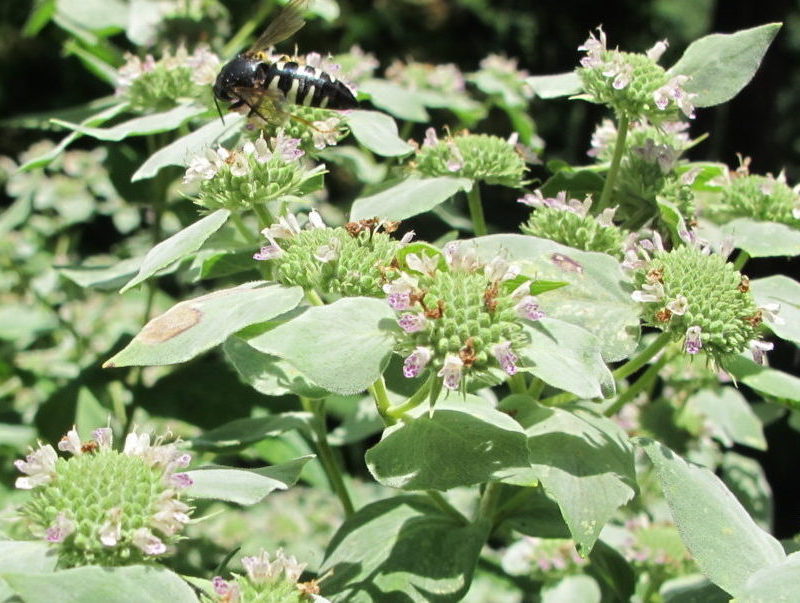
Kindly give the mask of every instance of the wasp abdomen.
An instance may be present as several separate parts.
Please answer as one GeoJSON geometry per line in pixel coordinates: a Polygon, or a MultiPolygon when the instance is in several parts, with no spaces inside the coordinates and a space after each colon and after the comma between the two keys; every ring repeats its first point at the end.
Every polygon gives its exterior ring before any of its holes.
{"type": "Polygon", "coordinates": [[[341,109],[356,108],[358,104],[350,89],[342,82],[324,71],[315,68],[309,65],[302,65],[293,61],[279,61],[269,65],[264,84],[267,88],[274,91],[279,90],[289,103],[322,108],[341,109]]]}

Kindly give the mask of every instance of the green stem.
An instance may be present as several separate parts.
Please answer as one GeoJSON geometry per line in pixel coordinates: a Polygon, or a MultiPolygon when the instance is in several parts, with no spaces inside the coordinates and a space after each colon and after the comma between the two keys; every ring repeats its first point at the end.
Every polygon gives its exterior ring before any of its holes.
{"type": "Polygon", "coordinates": [[[528,395],[535,400],[539,399],[544,389],[545,385],[544,381],[538,377],[534,377],[528,389],[528,395]]]}
{"type": "Polygon", "coordinates": [[[518,373],[508,378],[508,383],[510,391],[514,394],[525,394],[528,390],[524,374],[522,373],[518,373]]]}
{"type": "Polygon", "coordinates": [[[314,306],[321,306],[326,305],[317,291],[313,289],[308,289],[310,290],[305,291],[305,296],[308,303],[314,306]]]}
{"type": "Polygon", "coordinates": [[[468,205],[475,236],[484,236],[488,233],[483,211],[479,186],[477,182],[473,182],[473,185],[467,194],[468,205]]]}
{"type": "Polygon", "coordinates": [[[427,490],[426,493],[435,505],[446,514],[452,517],[462,525],[468,525],[469,523],[466,517],[451,505],[440,492],[433,490],[427,490]]]}
{"type": "Polygon", "coordinates": [[[623,379],[638,370],[646,364],[667,345],[671,337],[670,332],[664,331],[637,356],[628,360],[627,362],[613,371],[612,374],[616,380],[623,379]]]}
{"type": "Polygon", "coordinates": [[[315,437],[315,444],[318,457],[333,490],[341,501],[346,517],[352,515],[354,511],[353,505],[332,450],[328,442],[325,418],[325,399],[317,400],[301,397],[303,409],[313,414],[312,427],[315,437]]]}
{"type": "Polygon", "coordinates": [[[662,367],[669,361],[670,357],[668,354],[664,354],[655,362],[632,384],[622,393],[612,405],[608,407],[604,413],[608,417],[613,416],[627,403],[631,401],[641,392],[648,387],[657,376],[662,367]]]}
{"type": "Polygon", "coordinates": [[[423,403],[427,397],[436,378],[435,373],[431,372],[430,376],[416,392],[403,403],[395,406],[390,407],[385,409],[385,414],[392,419],[399,419],[403,420],[406,413],[423,403]]]}
{"type": "Polygon", "coordinates": [[[387,425],[391,425],[395,422],[393,417],[388,412],[391,405],[383,376],[381,376],[367,388],[375,401],[376,407],[379,413],[387,425]]]}
{"type": "Polygon", "coordinates": [[[269,2],[262,2],[261,7],[257,10],[255,14],[246,21],[224,47],[221,56],[228,57],[243,47],[246,41],[266,18],[273,9],[275,3],[269,2]]]}
{"type": "Polygon", "coordinates": [[[266,228],[272,225],[275,221],[272,215],[269,211],[263,204],[253,203],[253,208],[258,218],[259,224],[259,230],[266,228]]]}
{"type": "Polygon", "coordinates": [[[577,399],[577,395],[567,392],[563,392],[538,401],[540,405],[547,406],[559,406],[567,403],[577,399]]]}
{"type": "Polygon", "coordinates": [[[617,137],[615,143],[614,154],[606,178],[596,210],[599,211],[607,207],[613,190],[621,162],[625,149],[625,144],[629,123],[628,117],[621,113],[618,117],[617,137]]]}
{"type": "Polygon", "coordinates": [[[741,250],[737,256],[734,265],[734,270],[741,271],[745,264],[750,258],[750,256],[745,250],[741,250]]]}
{"type": "Polygon", "coordinates": [[[502,484],[499,482],[491,481],[487,483],[482,496],[480,502],[474,522],[484,522],[488,525],[493,525],[496,506],[499,499],[500,491],[502,484]]]}
{"type": "Polygon", "coordinates": [[[246,242],[249,244],[258,245],[259,239],[255,235],[244,223],[240,214],[233,212],[230,216],[231,220],[246,242]]]}

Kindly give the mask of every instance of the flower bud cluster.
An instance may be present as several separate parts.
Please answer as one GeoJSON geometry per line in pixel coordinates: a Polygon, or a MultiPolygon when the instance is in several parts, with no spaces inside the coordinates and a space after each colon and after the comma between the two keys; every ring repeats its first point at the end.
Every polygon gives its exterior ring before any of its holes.
{"type": "Polygon", "coordinates": [[[548,581],[554,581],[568,575],[585,573],[583,568],[590,562],[579,555],[572,540],[551,538],[546,539],[535,537],[525,536],[507,549],[502,561],[503,568],[511,575],[526,575],[535,580],[548,581]]]}
{"type": "Polygon", "coordinates": [[[420,248],[419,253],[409,252],[403,258],[406,269],[383,286],[388,303],[398,314],[397,320],[402,332],[396,349],[405,356],[403,372],[406,378],[415,378],[429,368],[442,378],[442,385],[449,390],[464,390],[466,375],[486,375],[490,369],[499,368],[509,376],[517,374],[520,348],[526,344],[522,320],[538,320],[544,316],[535,297],[530,294],[531,281],[520,276],[520,268],[498,256],[486,264],[478,260],[475,249],[466,244],[457,241],[446,244],[441,254],[428,247],[420,248]]]}
{"type": "Polygon", "coordinates": [[[651,240],[640,241],[638,249],[628,249],[624,265],[634,270],[633,278],[636,288],[631,297],[641,303],[645,323],[671,333],[675,340],[682,340],[684,352],[695,355],[702,350],[716,360],[750,349],[756,362],[764,362],[764,352],[772,348],[772,344],[763,342],[759,338],[762,320],[780,321],[776,315],[779,308],[770,306],[758,308],[750,291],[749,280],[733,267],[723,255],[712,253],[707,246],[698,245],[691,233],[685,233],[686,244],[669,251],[665,250],[658,235],[651,240]]]}
{"type": "Polygon", "coordinates": [[[539,189],[518,199],[519,203],[535,208],[528,221],[521,226],[522,233],[551,240],[580,250],[601,252],[622,259],[626,233],[613,224],[614,208],[605,209],[598,217],[590,214],[592,199],[588,195],[583,202],[573,199],[568,199],[565,191],[559,192],[555,198],[546,198],[539,189]]]}
{"type": "Polygon", "coordinates": [[[516,150],[517,139],[515,135],[508,141],[492,135],[463,133],[453,136],[449,135],[441,141],[433,128],[428,128],[422,145],[417,151],[413,165],[417,171],[425,176],[456,176],[517,188],[523,185],[523,176],[526,168],[524,160],[516,150]]]}
{"type": "Polygon", "coordinates": [[[139,563],[164,555],[190,520],[191,507],[183,501],[182,490],[192,484],[191,477],[177,471],[187,466],[192,458],[178,449],[175,443],[165,444],[159,439],[151,444],[149,435],[132,432],[127,436],[122,453],[112,450],[112,434],[108,427],[93,431],[93,440],[82,443],[74,427],[59,442],[58,449],[72,454],[70,459],[59,457],[51,445],[41,445],[23,460],[15,461],[15,467],[26,475],[17,479],[15,487],[33,491],[31,499],[20,512],[34,534],[53,544],[58,553],[59,566],[66,567],[89,565],[117,566],[139,563]]]}
{"type": "Polygon", "coordinates": [[[202,99],[205,104],[212,104],[210,85],[214,83],[220,64],[219,57],[204,46],[198,46],[190,56],[185,47],[179,46],[174,55],[167,51],[158,62],[149,54],[143,59],[130,54],[126,55],[126,63],[117,71],[117,80],[116,95],[128,98],[133,108],[140,111],[157,111],[171,108],[181,99],[202,99]]]}
{"type": "Polygon", "coordinates": [[[427,91],[450,95],[459,95],[464,93],[466,89],[464,76],[455,64],[433,64],[413,61],[405,62],[396,59],[386,70],[385,74],[387,79],[415,92],[423,92],[427,91]]]}
{"type": "Polygon", "coordinates": [[[618,550],[629,562],[641,570],[658,570],[660,575],[666,578],[677,575],[682,575],[696,570],[696,566],[691,556],[682,543],[677,527],[673,524],[664,522],[654,523],[644,516],[625,522],[626,535],[618,550]]]}
{"type": "Polygon", "coordinates": [[[502,104],[508,107],[526,107],[533,97],[535,93],[526,80],[530,75],[527,71],[519,69],[517,59],[495,54],[490,54],[480,61],[480,70],[469,75],[469,80],[483,91],[490,94],[496,90],[498,94],[502,95],[502,104]]]}
{"type": "Polygon", "coordinates": [[[332,228],[325,225],[317,212],[312,210],[305,228],[301,229],[296,217],[290,214],[280,218],[279,221],[261,232],[270,242],[253,256],[256,260],[273,260],[275,279],[282,284],[325,293],[337,293],[348,296],[380,296],[385,279],[394,275],[395,271],[388,268],[400,247],[409,241],[413,233],[409,233],[399,242],[388,235],[398,227],[397,222],[384,222],[374,219],[348,223],[344,227],[332,228]]]}
{"type": "Polygon", "coordinates": [[[686,92],[684,86],[689,78],[683,75],[670,76],[656,63],[667,47],[667,41],[658,42],[644,54],[631,53],[608,49],[605,33],[598,27],[598,38],[592,33],[578,50],[586,52],[577,71],[583,85],[586,100],[611,107],[617,115],[630,119],[645,118],[656,123],[666,120],[675,119],[679,111],[689,118],[694,118],[693,94],[686,92]]]}
{"type": "Polygon", "coordinates": [[[792,187],[788,185],[783,171],[776,177],[771,174],[764,176],[749,173],[748,160],[743,160],[742,165],[730,175],[723,187],[721,200],[709,208],[712,214],[727,218],[745,217],[760,221],[782,223],[800,229],[800,185],[792,187]]]}
{"type": "Polygon", "coordinates": [[[293,195],[300,195],[321,186],[320,176],[326,169],[321,165],[308,171],[298,159],[305,153],[299,148],[299,140],[280,135],[268,141],[262,136],[254,141],[248,141],[240,149],[228,150],[220,146],[215,150],[207,149],[204,155],[193,157],[183,179],[184,184],[200,182],[197,204],[212,210],[225,208],[238,213],[259,205],[293,195]]]}
{"type": "Polygon", "coordinates": [[[366,52],[358,45],[353,45],[348,52],[335,55],[332,60],[340,66],[342,72],[346,74],[348,82],[360,82],[372,77],[380,64],[378,60],[374,54],[366,52]]]}
{"type": "Polygon", "coordinates": [[[243,603],[252,602],[299,603],[311,601],[321,603],[329,601],[318,595],[319,589],[315,581],[300,583],[299,579],[307,564],[297,562],[295,557],[286,555],[279,549],[272,560],[266,550],[255,556],[242,557],[241,561],[246,573],[242,575],[234,574],[232,579],[226,580],[220,576],[216,576],[211,580],[215,596],[209,600],[220,603],[243,603]]]}

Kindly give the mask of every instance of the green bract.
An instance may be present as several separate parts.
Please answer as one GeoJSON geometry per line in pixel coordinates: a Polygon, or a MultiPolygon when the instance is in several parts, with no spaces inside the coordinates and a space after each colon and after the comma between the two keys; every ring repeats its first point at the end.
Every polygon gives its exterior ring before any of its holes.
{"type": "Polygon", "coordinates": [[[455,176],[484,181],[490,184],[499,184],[515,188],[522,187],[525,164],[512,143],[498,137],[482,134],[460,134],[439,140],[431,127],[426,133],[426,137],[421,148],[417,152],[413,164],[416,171],[426,176],[455,176]]]}

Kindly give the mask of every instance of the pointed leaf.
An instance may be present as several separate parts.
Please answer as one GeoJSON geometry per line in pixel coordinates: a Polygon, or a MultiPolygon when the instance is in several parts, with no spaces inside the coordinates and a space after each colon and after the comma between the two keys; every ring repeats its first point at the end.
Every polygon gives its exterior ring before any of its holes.
{"type": "Polygon", "coordinates": [[[330,575],[322,584],[322,594],[334,600],[355,603],[397,601],[426,603],[461,600],[468,590],[479,555],[487,535],[485,527],[480,524],[465,524],[442,512],[423,496],[403,496],[379,501],[365,506],[345,521],[329,545],[320,573],[330,575]]]}
{"type": "Polygon", "coordinates": [[[146,160],[137,170],[130,179],[134,182],[155,176],[161,168],[172,165],[179,166],[187,166],[193,156],[202,154],[203,150],[210,147],[214,144],[220,144],[237,133],[246,119],[244,115],[234,113],[226,116],[225,121],[217,120],[211,121],[195,131],[178,139],[157,151],[146,160]]]}
{"type": "Polygon", "coordinates": [[[99,265],[55,266],[59,273],[83,288],[94,288],[106,291],[116,290],[130,280],[139,270],[142,264],[143,258],[138,257],[122,260],[110,265],[99,265]]]}
{"type": "Polygon", "coordinates": [[[751,290],[758,305],[762,307],[770,303],[780,304],[779,316],[783,324],[765,321],[765,325],[777,335],[800,346],[800,283],[784,275],[777,275],[751,281],[751,290]]]}
{"type": "Polygon", "coordinates": [[[230,468],[212,467],[186,472],[194,482],[186,491],[187,495],[196,498],[222,500],[244,505],[256,504],[276,489],[284,491],[296,483],[305,464],[315,457],[311,455],[298,458],[288,462],[259,469],[245,470],[230,468]]]}
{"type": "Polygon", "coordinates": [[[642,438],[638,442],[651,460],[685,545],[705,575],[735,598],[740,597],[748,580],[759,570],[782,563],[787,558],[779,542],[756,525],[742,506],[720,480],[708,469],[689,463],[669,449],[654,441],[642,438]]]}
{"type": "Polygon", "coordinates": [[[425,178],[411,177],[393,186],[375,194],[357,199],[352,205],[350,220],[356,220],[380,217],[392,220],[403,220],[416,215],[424,213],[444,202],[460,191],[469,191],[474,184],[471,180],[465,178],[445,177],[425,178]]]}
{"type": "Polygon", "coordinates": [[[727,452],[723,457],[721,465],[722,478],[725,483],[761,528],[768,532],[772,530],[773,511],[772,490],[762,467],[757,460],[732,452],[727,452]]]}
{"type": "Polygon", "coordinates": [[[581,251],[544,239],[525,235],[505,234],[475,238],[474,243],[482,259],[487,260],[499,255],[522,264],[524,273],[536,279],[565,282],[570,285],[540,295],[539,302],[547,316],[579,326],[597,337],[603,358],[607,362],[622,360],[635,351],[639,335],[639,307],[631,298],[629,280],[615,259],[605,254],[581,251]]]}
{"type": "Polygon", "coordinates": [[[761,422],[753,411],[751,406],[739,391],[731,387],[725,387],[718,390],[704,389],[690,397],[686,402],[686,407],[707,417],[706,428],[710,436],[715,437],[727,447],[731,447],[736,443],[751,447],[760,450],[766,450],[767,446],[761,422]]]}
{"type": "Polygon", "coordinates": [[[179,303],[163,314],[151,320],[125,348],[104,364],[105,369],[111,367],[173,364],[186,361],[222,342],[231,334],[249,325],[267,321],[296,307],[302,298],[302,289],[298,287],[288,288],[278,285],[255,282],[219,291],[179,303]]]}
{"type": "Polygon", "coordinates": [[[382,440],[367,452],[366,457],[368,468],[377,481],[387,486],[412,490],[445,490],[459,486],[466,486],[502,478],[524,470],[528,465],[528,454],[524,430],[511,417],[492,408],[483,401],[458,401],[437,402],[433,416],[429,416],[427,407],[412,421],[387,429],[382,440]]]}
{"type": "Polygon", "coordinates": [[[423,101],[417,94],[393,82],[381,79],[374,79],[361,83],[359,90],[369,95],[371,103],[375,106],[405,121],[425,122],[429,120],[429,115],[425,108],[423,101]]]}
{"type": "Polygon", "coordinates": [[[309,415],[305,413],[284,413],[265,417],[237,419],[206,432],[192,439],[192,445],[193,449],[216,450],[233,447],[242,447],[262,440],[268,437],[274,437],[290,430],[309,431],[309,415]]]}
{"type": "Polygon", "coordinates": [[[781,23],[771,23],[729,34],[711,34],[697,40],[690,44],[679,61],[668,70],[671,75],[682,74],[692,78],[684,85],[685,91],[699,95],[692,102],[699,107],[708,107],[720,104],[729,100],[748,84],[755,74],[768,48],[781,26],[781,23]]]}
{"type": "Polygon", "coordinates": [[[351,394],[363,391],[381,375],[386,365],[394,343],[392,331],[397,329],[393,311],[382,300],[354,297],[341,299],[327,306],[310,308],[289,322],[249,340],[249,344],[260,351],[278,356],[286,360],[315,384],[335,393],[351,394]]]}
{"type": "Polygon", "coordinates": [[[723,235],[732,236],[735,247],[744,250],[752,257],[800,256],[800,231],[784,224],[772,222],[760,222],[747,218],[737,218],[723,225],[721,229],[723,235]]]}
{"type": "Polygon", "coordinates": [[[515,411],[514,416],[527,430],[531,469],[539,478],[549,497],[557,503],[579,549],[585,554],[591,550],[603,527],[619,508],[631,499],[636,491],[636,482],[633,449],[624,431],[610,420],[573,404],[564,408],[550,408],[539,405],[522,396],[516,396],[503,403],[503,411],[515,411]]]}
{"type": "Polygon", "coordinates": [[[389,157],[403,156],[413,152],[413,148],[399,137],[396,122],[389,116],[383,113],[375,111],[354,110],[348,113],[346,120],[353,135],[363,146],[379,155],[389,157]]]}
{"type": "Polygon", "coordinates": [[[52,123],[97,139],[107,141],[119,141],[131,136],[140,136],[174,130],[190,119],[206,112],[206,108],[196,105],[179,105],[170,110],[132,119],[109,128],[98,128],[72,123],[57,119],[52,120],[52,123]]]}
{"type": "Polygon", "coordinates": [[[741,355],[723,359],[723,368],[727,371],[737,380],[747,385],[762,395],[774,397],[789,404],[793,409],[800,410],[800,378],[766,366],[761,366],[749,358],[741,355]]]}
{"type": "Polygon", "coordinates": [[[525,360],[525,370],[538,377],[548,384],[586,399],[612,397],[615,392],[615,381],[610,371],[602,360],[600,343],[594,335],[578,326],[560,320],[549,318],[544,318],[524,327],[530,339],[529,343],[519,350],[520,357],[525,360]]]}
{"type": "Polygon", "coordinates": [[[215,232],[224,224],[230,214],[229,210],[221,209],[208,215],[159,243],[148,252],[143,260],[138,274],[121,289],[120,294],[124,292],[146,280],[160,270],[173,263],[184,258],[191,253],[195,251],[215,232]]]}
{"type": "Polygon", "coordinates": [[[800,590],[800,554],[794,552],[781,564],[759,570],[749,578],[742,592],[737,595],[737,601],[744,603],[791,603],[800,590]]]}
{"type": "Polygon", "coordinates": [[[161,566],[134,566],[122,567],[105,567],[87,566],[50,573],[9,573],[0,575],[26,603],[97,603],[105,602],[124,603],[197,603],[198,599],[189,585],[176,574],[161,566]]]}
{"type": "Polygon", "coordinates": [[[549,75],[537,76],[531,76],[526,78],[526,82],[539,97],[546,99],[554,98],[573,95],[579,93],[582,89],[581,80],[574,70],[569,72],[549,75]]]}

